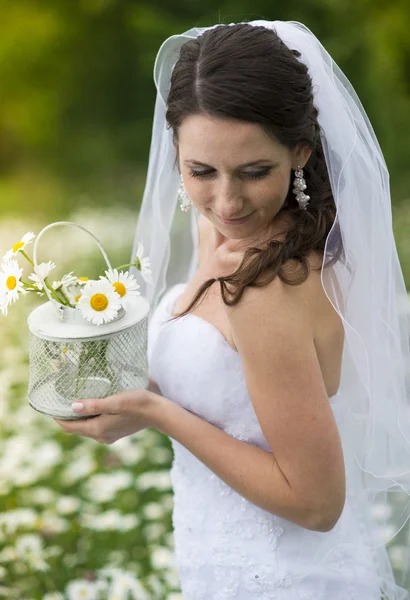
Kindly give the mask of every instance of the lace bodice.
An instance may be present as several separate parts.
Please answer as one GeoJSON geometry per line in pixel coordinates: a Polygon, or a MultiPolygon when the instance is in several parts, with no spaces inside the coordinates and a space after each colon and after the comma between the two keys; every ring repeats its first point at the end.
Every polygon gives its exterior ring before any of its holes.
{"type": "MultiPolygon", "coordinates": [[[[364,528],[359,503],[349,489],[343,514],[331,532],[324,533],[307,530],[258,507],[237,493],[177,441],[171,439],[174,453],[171,475],[174,493],[173,521],[176,559],[184,600],[380,600],[381,595],[377,584],[377,560],[388,560],[383,554],[370,555],[363,545],[364,528]],[[308,577],[303,578],[307,564],[315,550],[315,543],[323,540],[323,536],[328,536],[330,548],[338,545],[308,577]]],[[[268,450],[269,446],[262,432],[246,387],[240,356],[213,325],[200,317],[189,314],[176,321],[166,322],[171,315],[177,298],[182,293],[185,284],[178,284],[167,292],[158,305],[149,327],[148,354],[151,376],[157,382],[163,395],[240,440],[268,450]]],[[[329,399],[337,416],[337,394],[329,399]]],[[[347,478],[350,466],[346,461],[347,478]]]]}

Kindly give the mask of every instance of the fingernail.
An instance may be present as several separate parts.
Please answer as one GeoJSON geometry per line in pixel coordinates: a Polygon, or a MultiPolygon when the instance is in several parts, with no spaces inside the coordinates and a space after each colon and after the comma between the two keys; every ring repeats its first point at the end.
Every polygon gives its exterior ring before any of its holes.
{"type": "Polygon", "coordinates": [[[82,403],[80,402],[74,402],[71,406],[72,411],[77,412],[82,412],[84,407],[82,403]]]}

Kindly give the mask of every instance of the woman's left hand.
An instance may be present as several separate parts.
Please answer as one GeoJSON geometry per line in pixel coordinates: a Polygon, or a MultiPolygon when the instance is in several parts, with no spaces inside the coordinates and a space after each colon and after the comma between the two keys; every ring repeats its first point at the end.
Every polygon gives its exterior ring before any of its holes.
{"type": "MultiPolygon", "coordinates": [[[[75,420],[64,420],[54,419],[62,428],[65,432],[91,438],[100,443],[111,444],[121,438],[137,432],[143,429],[153,427],[154,423],[150,417],[151,409],[160,400],[171,402],[165,398],[151,391],[141,388],[122,390],[114,395],[105,398],[87,399],[79,401],[83,406],[83,410],[77,414],[93,418],[75,420]]],[[[74,406],[72,411],[77,412],[74,406]]]]}

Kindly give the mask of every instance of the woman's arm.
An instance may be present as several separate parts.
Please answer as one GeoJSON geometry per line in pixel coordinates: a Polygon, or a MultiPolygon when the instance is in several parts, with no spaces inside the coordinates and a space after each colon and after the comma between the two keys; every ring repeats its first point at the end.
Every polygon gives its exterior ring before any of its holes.
{"type": "Polygon", "coordinates": [[[308,529],[324,532],[330,530],[336,522],[334,514],[328,515],[326,502],[322,506],[312,505],[308,498],[297,496],[289,486],[272,453],[235,438],[182,407],[160,396],[156,396],[149,409],[149,420],[155,428],[180,443],[186,448],[228,485],[241,495],[259,507],[308,529]]]}

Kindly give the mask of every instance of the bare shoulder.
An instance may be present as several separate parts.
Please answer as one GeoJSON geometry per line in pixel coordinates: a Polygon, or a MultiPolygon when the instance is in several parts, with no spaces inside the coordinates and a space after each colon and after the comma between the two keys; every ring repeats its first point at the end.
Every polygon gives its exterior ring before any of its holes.
{"type": "MultiPolygon", "coordinates": [[[[256,357],[269,356],[272,361],[272,353],[278,353],[277,360],[286,360],[286,354],[292,354],[295,358],[301,351],[300,358],[310,355],[312,360],[317,360],[328,397],[332,395],[338,390],[341,372],[341,359],[344,341],[344,329],[342,321],[326,294],[321,283],[321,257],[313,252],[309,257],[310,272],[305,281],[298,285],[290,285],[283,282],[277,277],[267,285],[261,288],[247,287],[239,303],[235,306],[225,308],[231,325],[232,339],[238,351],[248,364],[249,371],[254,371],[256,357]]],[[[296,274],[297,267],[289,265],[288,274],[296,274]]]]}
{"type": "MultiPolygon", "coordinates": [[[[290,285],[282,281],[279,277],[275,277],[270,283],[262,287],[246,287],[239,303],[229,308],[227,312],[234,321],[241,321],[245,316],[259,320],[264,319],[265,323],[277,320],[282,322],[287,315],[293,319],[297,319],[310,326],[314,333],[316,317],[322,311],[326,296],[321,284],[320,271],[315,269],[320,265],[320,258],[316,253],[312,253],[308,259],[310,271],[305,281],[296,285],[290,285]]],[[[295,277],[298,273],[298,267],[295,260],[293,265],[290,260],[285,270],[288,276],[295,277]]]]}

